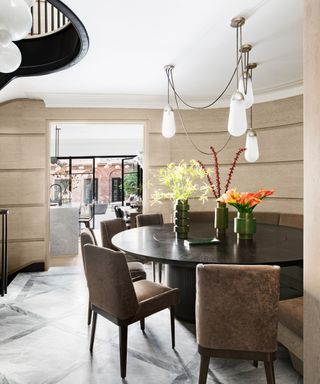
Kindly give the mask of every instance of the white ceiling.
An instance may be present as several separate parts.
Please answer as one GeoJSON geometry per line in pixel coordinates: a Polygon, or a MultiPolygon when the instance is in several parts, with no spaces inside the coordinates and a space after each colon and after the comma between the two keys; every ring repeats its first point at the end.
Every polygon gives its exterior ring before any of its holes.
{"type": "MultiPolygon", "coordinates": [[[[257,62],[258,66],[253,75],[255,95],[258,102],[302,93],[302,54],[303,0],[152,0],[95,0],[90,2],[83,0],[64,0],[66,4],[75,11],[86,27],[90,38],[90,47],[87,56],[75,66],[64,71],[49,75],[29,78],[16,79],[0,92],[0,101],[21,97],[39,98],[44,100],[48,106],[96,106],[119,107],[162,107],[166,100],[167,83],[163,67],[167,64],[175,64],[174,74],[177,88],[186,99],[199,103],[210,100],[219,94],[226,84],[235,66],[235,30],[230,27],[230,20],[236,16],[245,16],[247,20],[243,30],[244,43],[252,43],[251,61],[257,62]]],[[[228,91],[229,96],[233,91],[235,84],[228,91]]]]}

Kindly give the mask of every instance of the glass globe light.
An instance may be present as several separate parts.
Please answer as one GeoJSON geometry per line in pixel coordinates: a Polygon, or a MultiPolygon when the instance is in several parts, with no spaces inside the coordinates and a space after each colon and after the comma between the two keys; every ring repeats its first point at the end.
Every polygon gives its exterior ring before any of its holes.
{"type": "Polygon", "coordinates": [[[246,111],[244,105],[244,97],[242,93],[238,91],[233,93],[231,99],[230,104],[228,124],[228,130],[231,136],[241,136],[246,132],[247,128],[247,122],[246,111]]]}
{"type": "Polygon", "coordinates": [[[30,9],[25,0],[0,0],[0,25],[5,27],[10,34],[12,41],[23,39],[27,35],[31,29],[32,25],[32,18],[31,14],[30,9]]]}
{"type": "Polygon", "coordinates": [[[0,27],[0,46],[5,47],[7,47],[12,41],[11,36],[8,30],[2,27],[0,27]]]}
{"type": "Polygon", "coordinates": [[[25,1],[29,7],[31,7],[35,4],[35,0],[25,0],[25,1]]]}
{"type": "Polygon", "coordinates": [[[3,73],[9,73],[13,72],[20,66],[22,59],[21,53],[19,49],[15,44],[11,42],[7,47],[0,46],[0,72],[3,73]]]}

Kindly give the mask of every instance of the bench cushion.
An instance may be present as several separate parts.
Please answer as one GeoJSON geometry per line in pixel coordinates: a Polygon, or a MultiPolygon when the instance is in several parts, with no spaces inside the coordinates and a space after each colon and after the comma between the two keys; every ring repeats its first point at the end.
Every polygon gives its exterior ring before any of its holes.
{"type": "Polygon", "coordinates": [[[303,297],[293,298],[294,299],[284,300],[279,302],[279,322],[295,333],[302,338],[303,336],[303,297]]]}

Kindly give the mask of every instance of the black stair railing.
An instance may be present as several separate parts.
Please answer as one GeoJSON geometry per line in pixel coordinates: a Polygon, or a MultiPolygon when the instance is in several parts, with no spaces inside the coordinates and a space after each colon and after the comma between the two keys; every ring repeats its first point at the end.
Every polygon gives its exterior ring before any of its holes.
{"type": "Polygon", "coordinates": [[[69,24],[69,20],[63,12],[62,12],[47,0],[36,0],[35,4],[31,9],[33,23],[31,31],[29,35],[31,37],[36,36],[40,36],[45,34],[54,32],[61,28],[62,28],[69,24]]]}
{"type": "Polygon", "coordinates": [[[33,8],[33,18],[34,24],[29,37],[15,42],[22,54],[22,62],[19,68],[15,71],[11,73],[0,73],[0,90],[4,87],[13,79],[19,77],[35,76],[47,74],[62,70],[76,64],[86,55],[89,47],[89,38],[86,30],[80,19],[75,14],[72,10],[59,0],[37,0],[33,8]]]}

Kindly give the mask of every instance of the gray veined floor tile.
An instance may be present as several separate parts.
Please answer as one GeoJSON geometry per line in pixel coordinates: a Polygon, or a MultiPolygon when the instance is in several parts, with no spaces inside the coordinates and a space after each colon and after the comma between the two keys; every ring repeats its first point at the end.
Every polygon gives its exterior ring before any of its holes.
{"type": "Polygon", "coordinates": [[[0,305],[0,348],[3,343],[7,343],[19,337],[21,337],[43,325],[45,322],[41,317],[35,316],[31,313],[23,310],[15,305],[3,304],[5,305],[0,305]]]}
{"type": "Polygon", "coordinates": [[[88,350],[88,338],[76,336],[67,332],[62,331],[51,326],[47,326],[5,345],[5,348],[0,348],[0,359],[1,363],[0,370],[1,374],[8,379],[20,384],[45,384],[57,381],[57,379],[64,376],[74,369],[80,366],[90,359],[90,354],[88,350]]]}

